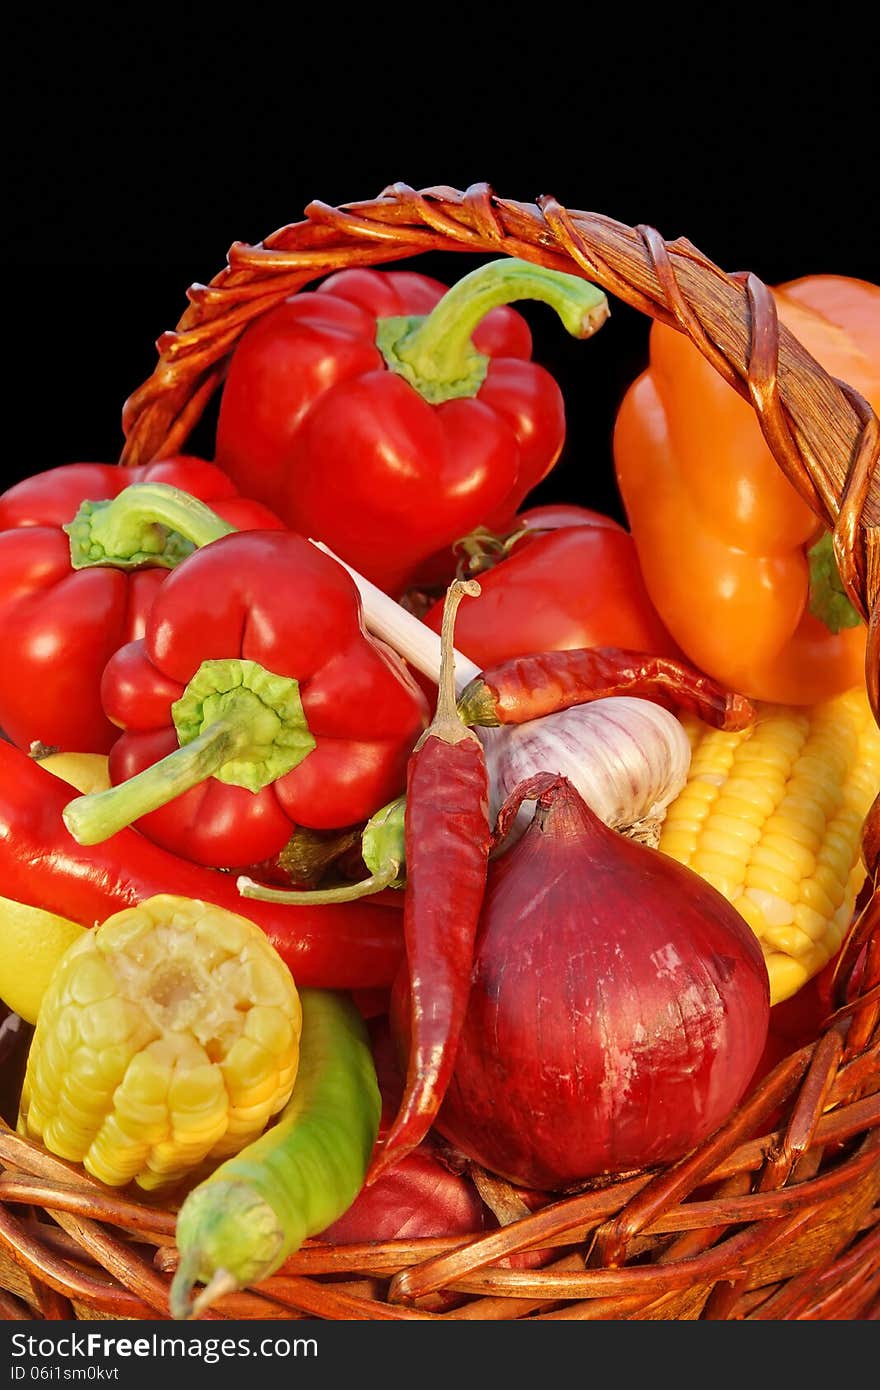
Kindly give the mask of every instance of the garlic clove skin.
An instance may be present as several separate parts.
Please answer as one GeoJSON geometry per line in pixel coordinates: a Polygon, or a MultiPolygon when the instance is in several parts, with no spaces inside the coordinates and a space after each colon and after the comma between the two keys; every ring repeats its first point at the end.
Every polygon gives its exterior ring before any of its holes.
{"type": "MultiPolygon", "coordinates": [[[[691,758],[691,743],[680,721],[662,706],[640,698],[617,695],[560,711],[526,723],[478,730],[486,753],[490,784],[490,812],[493,822],[502,804],[519,783],[540,772],[564,774],[602,822],[614,830],[633,831],[633,837],[655,846],[666,810],[685,785],[691,758]]],[[[519,839],[531,820],[532,809],[523,805],[499,849],[503,854],[519,839]]]]}

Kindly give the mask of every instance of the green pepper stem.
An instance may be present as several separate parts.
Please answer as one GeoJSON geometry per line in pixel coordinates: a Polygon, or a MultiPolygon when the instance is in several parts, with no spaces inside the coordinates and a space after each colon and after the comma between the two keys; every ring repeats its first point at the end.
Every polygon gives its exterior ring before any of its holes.
{"type": "Polygon", "coordinates": [[[63,810],[64,824],[78,844],[87,845],[99,843],[207,779],[235,754],[245,748],[251,741],[250,727],[225,718],[210,726],[198,737],[128,780],[104,791],[75,798],[63,810]]]}
{"type": "Polygon", "coordinates": [[[460,718],[469,726],[490,727],[499,727],[501,722],[498,715],[495,697],[483,677],[479,676],[467,685],[458,701],[457,707],[460,718]]]}
{"type": "Polygon", "coordinates": [[[377,327],[377,344],[389,367],[403,376],[432,404],[456,397],[476,395],[485,378],[489,359],[475,349],[471,336],[490,309],[522,299],[539,300],[555,310],[569,334],[582,339],[591,336],[608,318],[608,301],[601,289],[581,278],[506,256],[471,271],[447,291],[429,315],[381,319],[377,327]]]}
{"type": "Polygon", "coordinates": [[[316,746],[303,711],[297,680],[272,673],[251,660],[231,658],[204,661],[171,709],[181,746],[125,782],[101,792],[73,799],[63,810],[64,823],[78,844],[96,844],[213,776],[226,783],[257,792],[296,767],[316,746]]]}
{"type": "Polygon", "coordinates": [[[391,887],[403,886],[402,868],[405,860],[405,797],[401,796],[379,809],[368,821],[361,835],[362,858],[370,873],[368,877],[357,882],[324,889],[278,889],[259,883],[244,874],[237,879],[238,892],[244,897],[293,905],[315,905],[353,901],[391,887]]]}
{"type": "Polygon", "coordinates": [[[63,528],[70,538],[71,564],[74,569],[103,566],[130,568],[149,565],[173,568],[196,549],[236,530],[203,502],[180,489],[168,484],[154,482],[129,485],[113,499],[83,502],[74,518],[63,528]]]}
{"type": "Polygon", "coordinates": [[[809,612],[824,623],[832,634],[861,625],[862,618],[849,598],[838,567],[831,532],[826,532],[807,552],[810,579],[809,590],[809,612]]]}
{"type": "Polygon", "coordinates": [[[258,882],[245,875],[239,876],[235,882],[241,897],[296,906],[310,906],[349,902],[378,892],[393,885],[399,874],[401,864],[391,860],[383,870],[357,882],[326,889],[300,890],[275,888],[258,882]]]}

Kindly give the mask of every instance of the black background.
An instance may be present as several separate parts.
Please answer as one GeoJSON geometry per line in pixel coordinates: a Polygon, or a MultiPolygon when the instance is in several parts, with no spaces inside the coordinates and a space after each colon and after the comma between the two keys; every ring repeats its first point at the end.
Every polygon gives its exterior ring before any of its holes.
{"type": "MultiPolygon", "coordinates": [[[[9,41],[12,124],[7,146],[7,243],[3,269],[6,370],[3,484],[67,461],[116,459],[122,444],[121,405],[154,368],[156,338],[184,313],[186,286],[217,274],[234,239],[253,242],[300,216],[311,198],[334,204],[373,197],[394,180],[423,186],[488,181],[501,196],[527,201],[551,192],[567,207],[599,211],[628,224],[650,222],[669,239],[684,234],[726,271],[751,269],[769,284],[820,271],[878,279],[878,212],[869,43],[842,20],[818,33],[773,32],[722,12],[652,23],[624,11],[603,36],[552,13],[404,11],[286,18],[278,8],[253,7],[231,19],[125,15],[89,24],[78,11],[22,25],[9,41]]],[[[610,430],[620,397],[645,360],[648,319],[614,300],[611,321],[591,344],[574,344],[544,306],[524,306],[535,336],[535,356],[556,374],[567,398],[568,439],[562,462],[534,500],[567,499],[618,511],[610,467],[610,430]]],[[[409,263],[450,281],[472,266],[468,257],[444,254],[409,263]]],[[[213,435],[210,410],[191,447],[210,456],[213,435]]]]}

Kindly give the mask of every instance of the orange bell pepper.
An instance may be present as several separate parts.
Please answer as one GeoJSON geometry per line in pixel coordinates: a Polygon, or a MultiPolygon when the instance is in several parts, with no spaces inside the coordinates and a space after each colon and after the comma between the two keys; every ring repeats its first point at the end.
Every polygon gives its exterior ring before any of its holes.
{"type": "MultiPolygon", "coordinates": [[[[765,442],[752,407],[726,383],[684,333],[656,323],[651,328],[649,366],[627,390],[616,419],[613,446],[618,483],[650,596],[669,630],[687,656],[710,676],[754,699],[793,704],[812,704],[864,682],[866,628],[844,593],[825,529],[783,474],[765,442]]],[[[851,278],[823,274],[793,281],[773,289],[780,319],[829,374],[850,384],[880,413],[880,287],[851,278]]]]}

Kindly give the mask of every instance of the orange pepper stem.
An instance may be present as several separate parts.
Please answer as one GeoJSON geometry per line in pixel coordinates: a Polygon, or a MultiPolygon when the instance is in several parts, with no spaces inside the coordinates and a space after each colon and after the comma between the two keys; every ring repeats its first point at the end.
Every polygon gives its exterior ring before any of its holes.
{"type": "Polygon", "coordinates": [[[831,633],[838,634],[841,630],[859,626],[862,620],[846,593],[836,560],[831,533],[827,533],[807,551],[810,574],[809,597],[809,612],[824,623],[831,633]]]}

